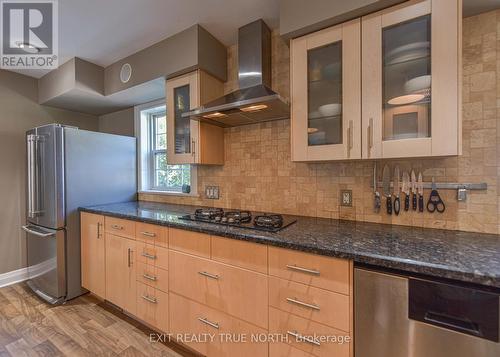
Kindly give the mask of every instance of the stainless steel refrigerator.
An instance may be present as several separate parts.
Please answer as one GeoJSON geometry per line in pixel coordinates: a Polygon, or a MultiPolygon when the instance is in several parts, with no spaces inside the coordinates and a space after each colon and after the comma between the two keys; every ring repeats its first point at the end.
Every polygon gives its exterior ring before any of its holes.
{"type": "Polygon", "coordinates": [[[35,128],[26,132],[27,156],[27,224],[22,227],[26,232],[27,248],[28,284],[34,292],[50,303],[57,303],[74,298],[85,292],[81,285],[80,258],[80,221],[78,207],[92,205],[130,201],[136,199],[136,145],[135,138],[88,131],[56,124],[52,124],[35,128]]]}

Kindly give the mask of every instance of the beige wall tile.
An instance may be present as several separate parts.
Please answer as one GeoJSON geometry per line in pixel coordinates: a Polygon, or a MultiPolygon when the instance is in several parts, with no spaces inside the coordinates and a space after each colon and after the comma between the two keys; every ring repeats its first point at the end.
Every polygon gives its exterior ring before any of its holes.
{"type": "MultiPolygon", "coordinates": [[[[500,50],[500,11],[487,13],[464,19],[463,30],[463,155],[459,157],[382,161],[377,162],[380,168],[387,163],[393,169],[396,164],[403,170],[422,171],[425,180],[429,182],[434,175],[437,182],[487,182],[489,189],[484,192],[469,192],[467,202],[457,202],[455,190],[441,190],[440,194],[447,205],[444,214],[435,213],[401,212],[399,216],[385,214],[385,198],[382,198],[382,208],[379,214],[373,213],[373,193],[370,187],[373,162],[292,163],[290,157],[290,122],[286,120],[225,129],[226,164],[221,167],[200,167],[198,172],[199,198],[183,198],[167,196],[141,195],[144,200],[259,210],[330,218],[479,232],[500,233],[500,184],[498,177],[500,170],[500,70],[500,50]],[[203,197],[204,186],[217,183],[221,190],[221,200],[208,200],[203,197]],[[341,207],[339,197],[341,189],[352,189],[354,199],[352,207],[341,207]]],[[[285,97],[289,97],[289,48],[274,31],[273,36],[272,76],[273,88],[285,97]]],[[[228,82],[224,85],[227,93],[237,88],[237,47],[231,46],[228,52],[228,82]]],[[[425,203],[428,197],[428,191],[425,196],[425,203]]]]}

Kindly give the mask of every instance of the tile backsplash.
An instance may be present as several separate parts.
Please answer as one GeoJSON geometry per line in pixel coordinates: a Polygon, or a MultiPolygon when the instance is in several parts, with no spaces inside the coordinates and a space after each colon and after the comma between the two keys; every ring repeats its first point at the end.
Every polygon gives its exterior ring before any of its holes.
{"type": "MultiPolygon", "coordinates": [[[[317,163],[293,163],[290,159],[290,122],[285,120],[225,129],[225,165],[219,167],[199,166],[198,171],[198,190],[200,197],[182,197],[141,194],[140,199],[145,200],[235,208],[333,218],[492,233],[500,233],[500,195],[498,191],[500,164],[500,9],[464,19],[463,28],[463,156],[457,157],[377,161],[380,179],[382,166],[387,163],[392,169],[398,164],[402,170],[422,171],[425,181],[430,181],[433,176],[437,182],[487,182],[488,191],[472,191],[465,202],[457,202],[455,190],[440,190],[440,194],[447,205],[444,214],[434,213],[403,212],[398,216],[385,214],[385,199],[380,214],[373,213],[373,193],[371,188],[373,161],[317,163]],[[220,200],[210,200],[203,196],[207,185],[220,186],[220,200]],[[352,207],[340,206],[341,192],[345,188],[353,191],[352,207]]],[[[273,32],[273,88],[285,97],[289,97],[289,59],[288,46],[273,32]]],[[[229,81],[225,84],[226,93],[237,88],[237,52],[234,46],[228,50],[229,81]]]]}

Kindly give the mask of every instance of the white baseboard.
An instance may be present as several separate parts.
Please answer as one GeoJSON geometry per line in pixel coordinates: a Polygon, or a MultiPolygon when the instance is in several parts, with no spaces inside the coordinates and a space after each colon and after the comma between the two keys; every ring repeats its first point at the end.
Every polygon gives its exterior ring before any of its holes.
{"type": "Polygon", "coordinates": [[[26,267],[6,273],[0,274],[0,287],[3,287],[11,285],[20,282],[24,281],[28,279],[28,270],[26,267]]]}
{"type": "MultiPolygon", "coordinates": [[[[0,288],[24,281],[28,279],[28,268],[26,267],[20,269],[2,274],[0,274],[0,288]]],[[[57,268],[57,261],[55,257],[30,267],[31,278],[34,278],[50,271],[57,268]]]]}

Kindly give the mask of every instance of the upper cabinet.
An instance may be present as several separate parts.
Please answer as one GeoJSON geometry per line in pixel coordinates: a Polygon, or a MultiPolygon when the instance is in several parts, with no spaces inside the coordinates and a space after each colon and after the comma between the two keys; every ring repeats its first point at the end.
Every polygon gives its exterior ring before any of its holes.
{"type": "Polygon", "coordinates": [[[441,156],[460,155],[461,149],[461,0],[411,0],[404,3],[364,17],[292,40],[291,45],[291,77],[292,111],[291,119],[292,161],[309,161],[441,156]]]}
{"type": "Polygon", "coordinates": [[[291,42],[291,86],[292,106],[291,110],[292,154],[292,161],[309,161],[357,159],[361,158],[361,75],[360,71],[361,61],[361,31],[360,20],[356,20],[296,39],[291,42]]]}
{"type": "Polygon", "coordinates": [[[198,70],[166,81],[167,127],[167,162],[172,165],[179,164],[195,164],[222,165],[224,161],[224,128],[182,117],[182,114],[200,106],[218,97],[223,95],[223,83],[205,72],[198,70]]]}
{"type": "Polygon", "coordinates": [[[461,0],[428,0],[424,1],[412,1],[362,18],[362,118],[363,158],[390,158],[459,155],[461,146],[461,90],[460,86],[461,64],[461,0]]]}

